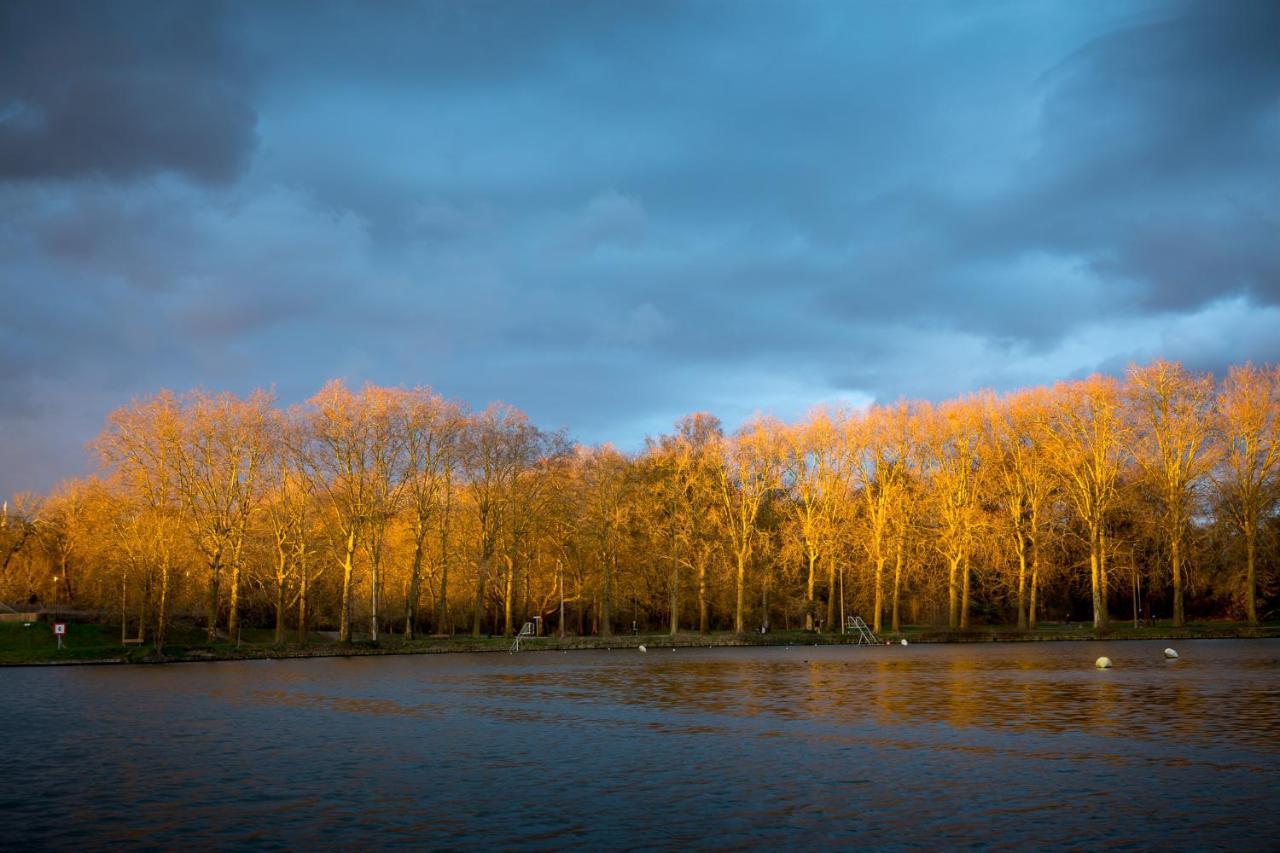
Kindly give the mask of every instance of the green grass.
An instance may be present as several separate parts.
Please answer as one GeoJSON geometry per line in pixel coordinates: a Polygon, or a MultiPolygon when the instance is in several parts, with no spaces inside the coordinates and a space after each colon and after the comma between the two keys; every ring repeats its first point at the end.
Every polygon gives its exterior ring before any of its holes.
{"type": "Polygon", "coordinates": [[[905,637],[910,641],[925,642],[965,642],[1108,639],[1170,639],[1248,637],[1280,637],[1280,622],[1272,622],[1253,628],[1242,623],[1223,620],[1192,621],[1180,628],[1174,627],[1171,620],[1157,620],[1154,625],[1141,625],[1135,628],[1131,621],[1113,620],[1107,630],[1094,630],[1090,622],[1056,623],[1040,624],[1035,630],[1021,631],[1012,626],[976,626],[966,631],[949,631],[944,627],[922,626],[906,626],[900,634],[886,634],[892,638],[905,637]]]}
{"type": "MultiPolygon", "coordinates": [[[[210,644],[204,631],[194,627],[173,626],[162,656],[157,656],[152,645],[121,645],[117,626],[69,623],[63,649],[59,650],[50,623],[37,622],[26,628],[22,623],[0,623],[0,664],[46,663],[111,660],[135,662],[162,660],[216,660],[277,657],[336,656],[457,652],[498,652],[510,649],[512,638],[502,636],[473,638],[468,635],[406,639],[397,634],[383,635],[377,644],[362,639],[342,646],[314,632],[306,645],[296,644],[296,634],[289,632],[286,644],[276,646],[272,629],[243,628],[239,644],[221,639],[210,644]]],[[[881,640],[907,639],[913,643],[1112,639],[1172,639],[1224,637],[1280,637],[1280,621],[1254,628],[1227,621],[1195,622],[1177,630],[1167,621],[1134,629],[1131,623],[1115,622],[1108,632],[1094,632],[1089,624],[1043,624],[1034,631],[1020,632],[1008,626],[978,626],[966,632],[951,632],[935,626],[905,626],[901,633],[882,632],[881,640]]],[[[795,630],[738,635],[731,632],[698,633],[685,631],[673,638],[666,632],[603,636],[522,638],[522,650],[634,648],[642,644],[656,649],[666,647],[854,644],[858,639],[857,634],[822,633],[795,630]]]]}
{"type": "Polygon", "coordinates": [[[76,661],[120,658],[127,650],[120,644],[119,629],[95,624],[67,624],[67,634],[63,639],[63,647],[60,651],[50,623],[36,622],[27,627],[22,623],[0,622],[0,663],[76,661]]]}

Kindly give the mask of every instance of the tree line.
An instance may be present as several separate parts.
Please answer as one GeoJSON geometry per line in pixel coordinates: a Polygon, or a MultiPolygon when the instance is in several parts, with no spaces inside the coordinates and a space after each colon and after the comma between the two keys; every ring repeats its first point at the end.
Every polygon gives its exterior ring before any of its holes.
{"type": "Polygon", "coordinates": [[[64,483],[47,496],[19,495],[0,515],[0,601],[86,611],[119,621],[122,632],[162,645],[172,624],[198,625],[209,637],[234,636],[242,625],[274,628],[277,643],[331,629],[340,641],[431,633],[510,634],[534,616],[558,632],[757,630],[763,626],[831,631],[856,612],[878,632],[912,622],[964,630],[980,623],[1034,629],[1039,621],[1084,618],[1104,630],[1111,619],[1229,617],[1254,623],[1275,613],[1280,495],[1280,367],[1233,366],[1221,381],[1160,360],[1115,378],[1102,375],[999,395],[986,392],[938,403],[907,401],[856,410],[820,406],[794,424],[759,415],[729,434],[711,414],[692,413],[634,453],[576,443],[503,403],[476,410],[426,389],[328,384],[303,405],[283,409],[269,393],[162,392],[112,412],[92,445],[102,464],[95,475],[64,483]]]}

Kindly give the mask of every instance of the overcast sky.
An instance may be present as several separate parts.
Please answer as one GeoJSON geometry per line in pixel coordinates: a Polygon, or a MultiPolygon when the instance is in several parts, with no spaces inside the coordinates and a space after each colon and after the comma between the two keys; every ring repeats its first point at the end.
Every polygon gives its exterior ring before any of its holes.
{"type": "Polygon", "coordinates": [[[305,399],[327,379],[429,386],[478,406],[498,398],[524,408],[539,425],[632,449],[688,411],[711,410],[732,426],[757,409],[793,419],[814,403],[929,398],[1048,382],[1164,355],[1200,369],[1280,358],[1280,2],[719,2],[155,3],[6,0],[0,4],[0,494],[39,488],[93,468],[85,447],[110,409],[163,387],[247,390],[272,385],[287,404],[305,399]]]}

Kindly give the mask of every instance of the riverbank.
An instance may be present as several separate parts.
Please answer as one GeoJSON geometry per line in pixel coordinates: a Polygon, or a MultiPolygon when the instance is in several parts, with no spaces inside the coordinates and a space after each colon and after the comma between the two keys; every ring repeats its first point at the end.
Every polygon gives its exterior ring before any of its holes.
{"type": "MultiPolygon", "coordinates": [[[[314,634],[307,644],[290,643],[275,645],[269,631],[251,630],[243,632],[240,643],[223,642],[207,643],[198,632],[177,633],[161,655],[150,645],[121,645],[116,627],[90,624],[70,624],[61,650],[46,623],[0,625],[0,666],[169,663],[292,658],[454,653],[509,652],[514,640],[506,637],[426,637],[410,641],[398,636],[383,637],[377,644],[364,640],[341,645],[320,634],[314,634]]],[[[1004,627],[984,627],[957,633],[928,626],[908,626],[900,633],[883,633],[881,642],[938,643],[980,643],[1251,638],[1280,638],[1280,621],[1253,628],[1233,622],[1197,622],[1178,629],[1165,622],[1150,626],[1117,625],[1102,633],[1082,624],[1054,624],[1023,632],[1004,627]]],[[[860,640],[856,634],[822,634],[800,631],[778,631],[763,635],[726,632],[640,635],[521,638],[520,651],[550,651],[661,648],[841,645],[855,645],[860,640]]]]}

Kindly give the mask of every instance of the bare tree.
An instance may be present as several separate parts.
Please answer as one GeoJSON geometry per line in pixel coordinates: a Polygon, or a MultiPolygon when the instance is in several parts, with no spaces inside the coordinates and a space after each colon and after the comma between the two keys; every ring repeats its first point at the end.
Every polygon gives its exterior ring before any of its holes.
{"type": "Polygon", "coordinates": [[[719,469],[717,483],[718,509],[724,529],[727,533],[736,565],[735,633],[743,633],[745,629],[745,593],[746,571],[758,538],[757,523],[761,510],[771,494],[781,486],[781,456],[777,448],[778,425],[771,420],[757,418],[741,428],[731,439],[724,443],[723,464],[719,469]]]}
{"type": "MultiPolygon", "coordinates": [[[[405,637],[413,638],[417,628],[423,566],[427,548],[427,538],[436,516],[441,514],[449,499],[454,470],[457,466],[466,418],[461,406],[446,400],[429,389],[422,388],[400,393],[399,430],[404,434],[404,488],[412,529],[413,551],[410,565],[409,588],[405,609],[405,637]]],[[[446,600],[448,579],[446,559],[441,566],[440,601],[446,600]]],[[[444,623],[442,613],[438,623],[444,623]]]]}
{"type": "Polygon", "coordinates": [[[857,479],[856,486],[862,501],[866,532],[864,547],[873,567],[873,631],[881,632],[884,607],[885,568],[890,554],[893,523],[905,499],[913,441],[911,430],[907,427],[908,407],[904,402],[892,408],[872,407],[863,418],[850,422],[850,456],[857,479]]]}
{"type": "Polygon", "coordinates": [[[1124,416],[1120,386],[1113,378],[1096,375],[1084,380],[1055,386],[1055,407],[1036,435],[1046,446],[1049,461],[1069,501],[1087,533],[1094,628],[1106,628],[1108,624],[1105,566],[1105,523],[1107,515],[1118,499],[1120,475],[1126,460],[1129,441],[1129,426],[1124,416]]]}
{"type": "Polygon", "coordinates": [[[1259,367],[1248,364],[1231,368],[1218,397],[1219,427],[1224,446],[1223,463],[1217,475],[1218,486],[1232,523],[1244,538],[1246,555],[1243,588],[1246,616],[1251,625],[1258,624],[1257,542],[1262,521],[1272,513],[1280,496],[1280,366],[1259,367]]]}
{"type": "Polygon", "coordinates": [[[342,574],[339,620],[339,642],[350,642],[356,555],[358,547],[378,506],[379,496],[374,484],[376,430],[371,422],[367,408],[341,381],[335,380],[310,399],[307,408],[294,413],[300,424],[295,433],[294,453],[300,471],[308,477],[312,488],[325,502],[329,510],[331,527],[337,541],[335,551],[342,574]]]}
{"type": "Polygon", "coordinates": [[[992,470],[995,495],[1007,521],[1018,563],[1016,585],[1017,626],[1020,631],[1035,627],[1043,526],[1055,483],[1046,458],[1044,445],[1036,438],[1037,425],[1047,422],[1051,411],[1048,396],[1041,388],[1013,394],[1000,401],[990,401],[987,417],[988,452],[993,461],[992,470]]]}
{"type": "Polygon", "coordinates": [[[980,518],[979,486],[980,434],[976,404],[968,399],[941,404],[931,418],[929,435],[930,483],[934,509],[937,520],[934,531],[935,548],[947,563],[948,623],[951,629],[967,629],[969,613],[970,559],[980,518]]]}
{"type": "Polygon", "coordinates": [[[834,531],[837,504],[841,497],[841,473],[846,445],[839,438],[845,416],[826,409],[814,409],[803,423],[783,429],[784,475],[790,496],[789,504],[806,563],[804,628],[813,631],[815,616],[815,582],[819,560],[834,544],[834,531]]]}
{"type": "Polygon", "coordinates": [[[1179,628],[1185,624],[1184,599],[1184,541],[1195,503],[1197,489],[1205,480],[1214,463],[1212,432],[1214,425],[1214,384],[1211,375],[1191,375],[1179,364],[1158,360],[1144,367],[1132,366],[1128,374],[1128,388],[1135,424],[1131,439],[1134,455],[1153,486],[1162,510],[1164,531],[1168,539],[1173,595],[1173,624],[1179,628]]]}
{"type": "MultiPolygon", "coordinates": [[[[170,590],[175,544],[175,522],[180,506],[175,472],[182,432],[181,412],[176,398],[169,391],[114,411],[108,416],[106,428],[95,442],[104,463],[114,471],[126,500],[134,505],[121,529],[133,548],[134,558],[146,571],[148,579],[153,569],[158,575],[158,598],[154,614],[154,644],[157,651],[162,651],[167,636],[170,590]]],[[[148,592],[144,601],[150,598],[150,585],[148,581],[148,592]]]]}
{"type": "Polygon", "coordinates": [[[478,522],[479,543],[472,628],[473,638],[480,635],[485,606],[486,587],[495,570],[495,561],[501,536],[510,513],[516,479],[523,470],[532,465],[537,453],[539,433],[525,415],[512,407],[500,404],[492,404],[474,417],[465,443],[463,456],[467,479],[466,484],[478,522]]]}

